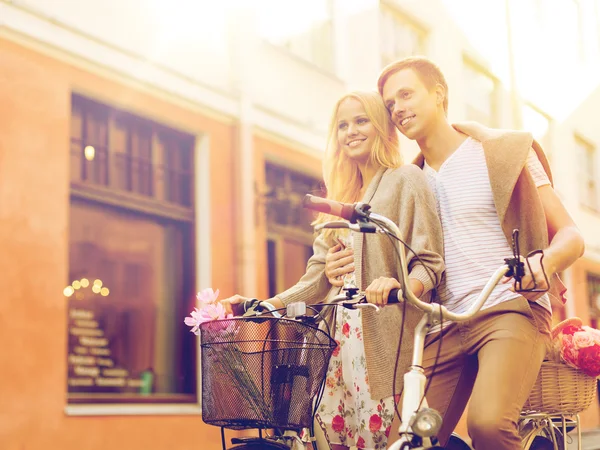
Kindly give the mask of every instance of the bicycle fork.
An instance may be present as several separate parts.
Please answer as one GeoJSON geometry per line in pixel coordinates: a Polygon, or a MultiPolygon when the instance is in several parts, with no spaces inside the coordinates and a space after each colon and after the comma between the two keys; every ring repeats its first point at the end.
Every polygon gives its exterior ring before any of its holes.
{"type": "Polygon", "coordinates": [[[409,370],[404,376],[404,384],[402,404],[402,416],[403,420],[398,431],[400,439],[390,446],[388,450],[398,450],[408,448],[428,449],[432,447],[432,439],[437,433],[441,425],[441,417],[437,411],[429,408],[424,397],[425,387],[427,381],[423,367],[423,356],[426,336],[433,323],[433,314],[427,313],[422,317],[415,330],[412,362],[409,370]],[[416,448],[414,445],[415,436],[421,441],[416,448]]]}

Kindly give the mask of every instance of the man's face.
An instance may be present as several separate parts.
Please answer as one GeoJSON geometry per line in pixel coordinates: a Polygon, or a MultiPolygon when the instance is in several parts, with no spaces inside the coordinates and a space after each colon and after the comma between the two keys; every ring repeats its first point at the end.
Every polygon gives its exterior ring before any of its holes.
{"type": "Polygon", "coordinates": [[[427,130],[438,120],[440,107],[439,96],[435,89],[428,89],[413,69],[407,68],[392,74],[385,83],[382,96],[387,109],[391,116],[393,122],[400,132],[410,139],[418,140],[424,137],[427,130]]]}

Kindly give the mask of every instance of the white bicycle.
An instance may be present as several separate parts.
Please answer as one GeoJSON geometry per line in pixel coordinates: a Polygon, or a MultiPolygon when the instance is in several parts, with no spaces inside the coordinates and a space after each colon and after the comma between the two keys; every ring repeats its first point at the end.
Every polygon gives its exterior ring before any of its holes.
{"type": "MultiPolygon", "coordinates": [[[[402,423],[398,431],[400,439],[390,446],[388,450],[421,449],[443,449],[437,443],[436,436],[442,426],[442,417],[436,410],[429,408],[425,398],[426,378],[422,363],[426,335],[433,325],[449,321],[459,322],[471,319],[481,308],[498,283],[506,276],[515,278],[518,284],[524,275],[524,263],[518,255],[518,231],[513,234],[513,257],[505,259],[505,263],[496,270],[473,305],[466,313],[458,314],[447,310],[443,305],[426,303],[417,298],[407,285],[408,275],[404,245],[397,245],[401,273],[400,282],[403,289],[395,289],[390,292],[388,303],[397,302],[403,300],[423,311],[423,316],[415,330],[412,362],[409,370],[404,376],[404,392],[401,408],[402,423]]],[[[316,226],[315,232],[325,228],[346,228],[356,232],[371,233],[383,233],[402,243],[401,233],[394,221],[370,211],[370,205],[362,203],[343,204],[308,195],[304,198],[304,207],[343,218],[344,221],[327,222],[316,226]]],[[[453,435],[453,448],[471,448],[456,435],[453,435]]],[[[348,293],[348,297],[356,297],[358,293],[348,293]]]]}

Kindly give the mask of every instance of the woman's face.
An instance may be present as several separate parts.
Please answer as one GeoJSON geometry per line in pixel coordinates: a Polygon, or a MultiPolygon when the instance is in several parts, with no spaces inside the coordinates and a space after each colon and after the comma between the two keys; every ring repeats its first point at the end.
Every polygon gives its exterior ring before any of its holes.
{"type": "Polygon", "coordinates": [[[375,128],[368,117],[361,102],[353,98],[346,98],[339,106],[337,114],[337,133],[339,146],[348,157],[357,161],[363,164],[367,162],[377,133],[375,128]]]}

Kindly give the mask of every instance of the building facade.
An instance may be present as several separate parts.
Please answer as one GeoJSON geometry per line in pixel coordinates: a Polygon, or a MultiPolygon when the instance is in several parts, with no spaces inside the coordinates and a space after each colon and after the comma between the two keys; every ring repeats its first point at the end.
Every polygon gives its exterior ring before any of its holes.
{"type": "MultiPolygon", "coordinates": [[[[586,255],[564,274],[571,298],[554,320],[576,315],[597,327],[600,310],[600,199],[598,184],[600,132],[593,119],[600,109],[600,89],[592,83],[600,46],[598,1],[578,1],[562,17],[574,21],[573,35],[585,29],[587,34],[567,44],[578,49],[565,72],[544,91],[522,72],[552,72],[535,58],[526,58],[520,19],[532,13],[540,33],[551,31],[553,17],[532,0],[530,9],[512,10],[502,2],[494,3],[504,18],[500,27],[513,45],[501,47],[494,40],[481,47],[468,27],[444,1],[317,0],[302,2],[191,2],[123,1],[86,2],[27,0],[0,0],[0,242],[1,332],[6,347],[0,354],[0,443],[3,449],[36,449],[52,445],[65,449],[142,448],[221,448],[219,430],[202,423],[197,342],[182,323],[195,303],[194,293],[209,286],[228,296],[236,293],[265,298],[295,283],[312,251],[311,217],[299,205],[304,194],[321,192],[321,159],[333,104],[349,89],[373,89],[380,69],[390,61],[413,54],[425,54],[439,63],[450,85],[450,119],[476,120],[495,127],[530,129],[544,145],[554,170],[556,188],[587,239],[586,255]]],[[[582,416],[585,430],[600,428],[598,401],[582,416]]],[[[401,145],[406,162],[415,155],[417,146],[403,138],[401,145]]]]}

